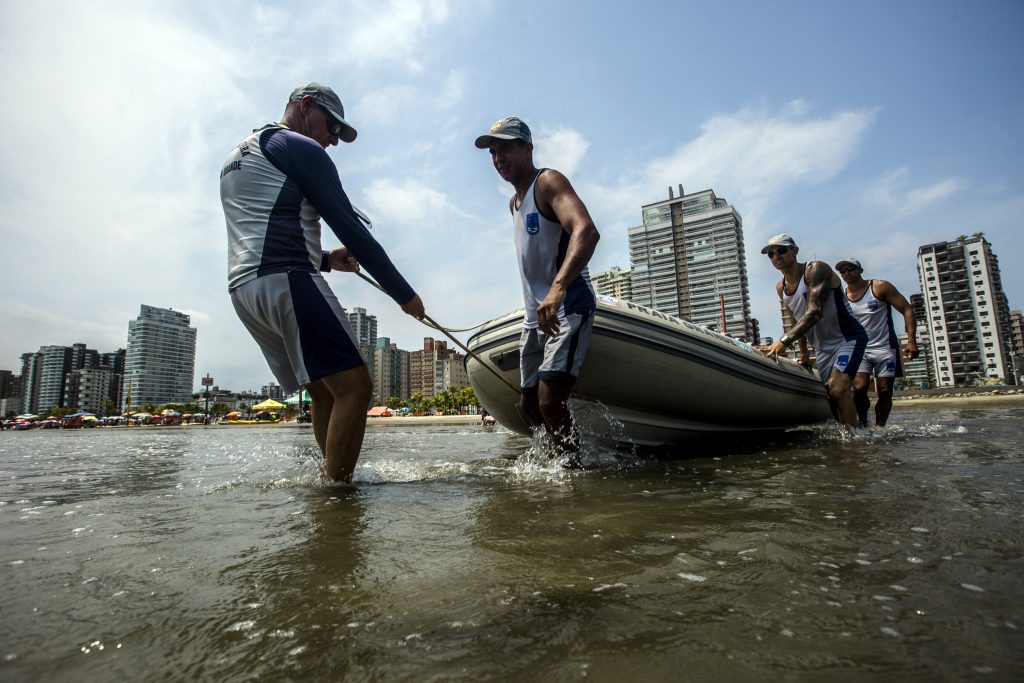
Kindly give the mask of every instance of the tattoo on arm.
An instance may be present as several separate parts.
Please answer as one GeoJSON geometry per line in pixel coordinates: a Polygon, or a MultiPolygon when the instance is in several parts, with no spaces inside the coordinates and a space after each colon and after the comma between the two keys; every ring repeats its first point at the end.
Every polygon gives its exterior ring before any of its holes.
{"type": "Polygon", "coordinates": [[[808,307],[804,315],[791,329],[789,335],[794,338],[802,337],[822,318],[825,305],[832,294],[833,288],[833,274],[830,268],[822,262],[812,262],[807,265],[804,275],[807,283],[808,295],[808,307]]]}

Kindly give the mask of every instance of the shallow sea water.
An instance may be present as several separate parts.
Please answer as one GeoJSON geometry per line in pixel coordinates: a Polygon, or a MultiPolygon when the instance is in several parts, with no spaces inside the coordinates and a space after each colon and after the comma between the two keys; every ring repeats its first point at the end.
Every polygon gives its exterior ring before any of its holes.
{"type": "Polygon", "coordinates": [[[0,680],[13,681],[206,680],[391,680],[1008,681],[1024,679],[1024,571],[1021,516],[1024,502],[1024,407],[985,407],[896,412],[889,428],[846,435],[834,427],[800,429],[741,444],[698,445],[639,454],[589,444],[586,471],[567,472],[538,453],[539,444],[501,430],[476,426],[369,429],[354,487],[327,486],[318,475],[316,446],[309,428],[213,428],[3,432],[0,441],[0,680]]]}

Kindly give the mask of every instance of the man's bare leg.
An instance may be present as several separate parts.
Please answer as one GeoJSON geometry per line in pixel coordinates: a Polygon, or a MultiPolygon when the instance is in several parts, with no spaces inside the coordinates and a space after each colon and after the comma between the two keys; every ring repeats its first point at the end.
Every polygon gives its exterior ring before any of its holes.
{"type": "Polygon", "coordinates": [[[540,380],[538,395],[540,409],[547,431],[554,443],[557,453],[570,456],[570,464],[578,465],[579,438],[567,402],[570,395],[572,386],[570,382],[550,381],[540,380]]]}
{"type": "Polygon", "coordinates": [[[840,423],[852,427],[857,426],[858,417],[851,390],[852,378],[847,374],[833,369],[828,386],[830,401],[834,402],[835,412],[840,423]]]}
{"type": "Polygon", "coordinates": [[[311,383],[309,389],[314,401],[313,421],[315,434],[318,412],[326,412],[317,409],[317,396],[324,397],[324,390],[329,396],[330,410],[322,447],[325,458],[325,474],[334,481],[350,482],[359,455],[365,430],[367,408],[372,394],[372,382],[365,364],[334,374],[311,383]]]}
{"type": "Polygon", "coordinates": [[[858,372],[853,381],[853,398],[860,425],[862,427],[868,427],[868,412],[870,405],[870,400],[868,394],[870,383],[871,375],[867,373],[862,373],[858,372]]]}
{"type": "Polygon", "coordinates": [[[310,410],[314,434],[322,455],[326,458],[326,442],[331,413],[333,409],[333,395],[322,382],[315,382],[306,387],[310,394],[311,402],[310,410]]]}
{"type": "Polygon", "coordinates": [[[519,405],[522,413],[533,426],[539,426],[545,424],[540,409],[538,395],[540,390],[536,387],[530,390],[526,390],[521,393],[519,405]]]}
{"type": "Polygon", "coordinates": [[[880,427],[885,426],[892,408],[894,380],[894,377],[876,377],[877,398],[875,410],[876,416],[876,425],[880,427]]]}

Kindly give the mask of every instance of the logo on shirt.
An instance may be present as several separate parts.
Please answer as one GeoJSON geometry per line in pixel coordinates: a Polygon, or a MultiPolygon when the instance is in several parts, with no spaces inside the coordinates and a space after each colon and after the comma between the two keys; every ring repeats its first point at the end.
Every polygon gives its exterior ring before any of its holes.
{"type": "Polygon", "coordinates": [[[878,310],[879,306],[879,302],[877,300],[873,300],[869,302],[868,301],[867,307],[870,311],[874,311],[878,310]]]}
{"type": "Polygon", "coordinates": [[[538,233],[540,229],[539,213],[527,213],[525,224],[526,232],[531,235],[534,235],[538,233]]]}

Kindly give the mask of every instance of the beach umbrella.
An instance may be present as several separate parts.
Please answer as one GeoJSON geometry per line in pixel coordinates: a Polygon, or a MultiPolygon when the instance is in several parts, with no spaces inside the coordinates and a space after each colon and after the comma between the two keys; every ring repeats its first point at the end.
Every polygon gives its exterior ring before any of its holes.
{"type": "Polygon", "coordinates": [[[23,421],[27,421],[39,419],[39,416],[34,414],[25,414],[16,416],[15,420],[23,421]]]}
{"type": "Polygon", "coordinates": [[[285,404],[279,402],[272,399],[268,399],[251,407],[255,411],[266,410],[277,410],[286,407],[285,404]]]}
{"type": "MultiPolygon", "coordinates": [[[[297,393],[285,399],[284,403],[290,406],[298,406],[300,399],[300,392],[297,393]]],[[[301,399],[304,404],[308,406],[311,401],[309,393],[305,390],[301,390],[301,399]]]]}
{"type": "Polygon", "coordinates": [[[238,411],[232,411],[228,413],[227,413],[226,417],[229,418],[234,418],[241,417],[241,413],[238,411]]]}

